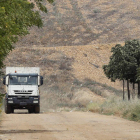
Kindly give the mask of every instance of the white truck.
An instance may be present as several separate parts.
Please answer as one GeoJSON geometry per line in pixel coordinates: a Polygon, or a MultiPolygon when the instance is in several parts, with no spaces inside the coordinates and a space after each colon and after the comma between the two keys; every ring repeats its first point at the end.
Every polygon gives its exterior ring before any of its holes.
{"type": "Polygon", "coordinates": [[[6,89],[5,106],[5,112],[6,114],[15,112],[14,111],[14,109],[28,109],[28,112],[31,113],[39,113],[40,111],[40,99],[39,86],[43,85],[43,78],[44,77],[40,76],[40,68],[38,67],[6,67],[6,76],[3,77],[3,84],[6,85],[6,89]]]}

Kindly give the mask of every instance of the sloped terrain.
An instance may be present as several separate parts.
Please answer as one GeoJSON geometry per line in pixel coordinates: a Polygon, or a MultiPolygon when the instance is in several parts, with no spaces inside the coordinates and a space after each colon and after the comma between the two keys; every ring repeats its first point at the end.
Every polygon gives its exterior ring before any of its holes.
{"type": "Polygon", "coordinates": [[[40,29],[35,28],[35,27],[30,30],[30,35],[28,35],[22,39],[17,43],[17,47],[27,46],[34,45],[42,45],[45,47],[64,46],[87,45],[97,44],[102,43],[123,42],[128,39],[135,39],[133,38],[140,39],[140,18],[139,14],[140,6],[140,0],[127,0],[123,1],[113,0],[85,0],[87,1],[81,0],[56,0],[53,5],[46,3],[44,3],[48,9],[48,14],[41,13],[44,23],[44,27],[40,29]]]}
{"type": "Polygon", "coordinates": [[[102,69],[102,65],[107,64],[109,60],[110,52],[111,47],[116,44],[110,44],[108,45],[97,45],[81,46],[47,47],[33,46],[29,48],[27,47],[21,47],[17,48],[11,52],[5,61],[5,65],[14,67],[18,66],[29,67],[41,67],[41,74],[44,78],[44,86],[40,87],[41,93],[41,102],[43,109],[41,110],[46,110],[50,108],[54,108],[57,106],[62,107],[66,106],[71,107],[83,107],[91,101],[98,101],[96,100],[102,101],[106,97],[115,94],[121,94],[121,91],[115,89],[121,89],[121,83],[117,82],[112,84],[105,76],[102,69]]]}
{"type": "Polygon", "coordinates": [[[139,12],[140,6],[140,2],[137,0],[133,0],[120,1],[116,0],[112,1],[110,0],[106,1],[90,0],[85,1],[83,0],[57,0],[52,5],[48,3],[44,3],[48,9],[48,14],[40,13],[44,22],[44,27],[40,29],[34,27],[30,29],[30,34],[23,38],[15,45],[16,47],[5,60],[5,66],[36,66],[41,68],[41,73],[44,77],[44,86],[41,87],[42,101],[42,106],[45,107],[52,108],[57,106],[82,107],[91,101],[95,100],[104,100],[105,97],[115,94],[120,95],[122,86],[121,82],[112,83],[105,76],[102,69],[103,65],[108,63],[111,54],[110,51],[113,46],[118,43],[124,43],[126,39],[140,38],[139,12]]]}

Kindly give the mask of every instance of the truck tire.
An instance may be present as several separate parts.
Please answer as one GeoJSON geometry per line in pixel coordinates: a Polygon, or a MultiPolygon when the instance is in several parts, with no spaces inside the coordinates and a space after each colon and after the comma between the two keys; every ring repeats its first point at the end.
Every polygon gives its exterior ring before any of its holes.
{"type": "Polygon", "coordinates": [[[12,112],[11,106],[10,106],[6,104],[5,105],[5,113],[8,114],[12,112]]]}
{"type": "Polygon", "coordinates": [[[40,113],[40,105],[36,106],[35,107],[35,113],[40,113]]]}
{"type": "Polygon", "coordinates": [[[6,99],[8,98],[6,96],[4,102],[5,109],[5,113],[8,114],[12,112],[12,109],[10,105],[9,106],[6,99]]]}
{"type": "Polygon", "coordinates": [[[28,113],[33,113],[34,111],[33,107],[32,109],[31,107],[29,110],[28,108],[28,113]]]}
{"type": "Polygon", "coordinates": [[[14,113],[14,108],[11,108],[11,113],[14,113]]]}

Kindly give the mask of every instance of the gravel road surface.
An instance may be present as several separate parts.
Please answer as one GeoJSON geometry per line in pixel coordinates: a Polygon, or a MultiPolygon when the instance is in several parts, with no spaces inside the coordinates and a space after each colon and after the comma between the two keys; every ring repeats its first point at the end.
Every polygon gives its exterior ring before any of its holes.
{"type": "Polygon", "coordinates": [[[140,140],[140,124],[136,122],[125,120],[124,119],[113,116],[107,116],[96,114],[89,112],[61,112],[49,113],[33,114],[29,114],[25,112],[19,111],[21,112],[16,112],[13,114],[8,114],[2,113],[1,117],[0,130],[0,140],[140,140]]]}

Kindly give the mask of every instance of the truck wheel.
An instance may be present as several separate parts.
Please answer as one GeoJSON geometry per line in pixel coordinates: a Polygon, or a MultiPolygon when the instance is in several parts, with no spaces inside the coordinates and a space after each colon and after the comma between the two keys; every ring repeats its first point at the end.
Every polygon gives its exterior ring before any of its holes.
{"type": "Polygon", "coordinates": [[[40,106],[38,105],[39,106],[35,106],[35,113],[40,113],[40,106]]]}
{"type": "Polygon", "coordinates": [[[10,109],[12,109],[10,105],[9,106],[5,97],[4,103],[5,109],[5,113],[8,114],[12,112],[12,110],[10,109]]]}
{"type": "Polygon", "coordinates": [[[32,109],[31,107],[29,110],[28,108],[28,113],[33,113],[34,111],[33,107],[32,109]]]}
{"type": "Polygon", "coordinates": [[[11,106],[7,105],[5,105],[5,113],[8,114],[12,112],[11,106]]]}
{"type": "Polygon", "coordinates": [[[14,108],[11,108],[11,113],[14,113],[14,108]]]}

